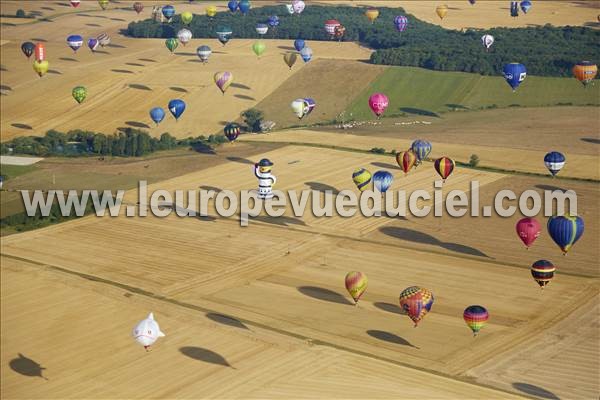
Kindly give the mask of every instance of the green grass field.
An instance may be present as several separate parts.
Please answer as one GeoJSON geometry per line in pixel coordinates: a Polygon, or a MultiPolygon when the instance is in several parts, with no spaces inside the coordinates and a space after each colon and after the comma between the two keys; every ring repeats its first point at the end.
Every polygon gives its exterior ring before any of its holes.
{"type": "Polygon", "coordinates": [[[390,67],[352,102],[347,111],[351,113],[356,120],[366,120],[375,118],[368,105],[368,98],[372,93],[381,92],[388,96],[390,103],[385,116],[408,114],[434,115],[438,113],[455,109],[480,109],[492,107],[507,107],[517,105],[524,107],[566,105],[600,105],[600,85],[591,85],[585,88],[574,78],[558,78],[529,76],[514,93],[502,77],[494,77],[458,72],[441,72],[411,67],[390,67]]]}

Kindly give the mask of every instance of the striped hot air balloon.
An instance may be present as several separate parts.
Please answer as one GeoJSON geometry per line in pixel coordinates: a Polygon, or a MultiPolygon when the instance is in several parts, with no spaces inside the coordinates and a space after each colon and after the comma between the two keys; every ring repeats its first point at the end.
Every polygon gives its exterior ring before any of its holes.
{"type": "Polygon", "coordinates": [[[427,159],[431,151],[432,147],[431,143],[427,140],[417,139],[411,145],[411,149],[415,154],[417,158],[417,161],[415,165],[419,165],[422,161],[427,159]]]}
{"type": "Polygon", "coordinates": [[[455,161],[447,157],[441,157],[434,162],[434,168],[442,178],[444,182],[453,171],[455,167],[455,161]]]}
{"type": "Polygon", "coordinates": [[[474,336],[477,336],[480,330],[486,323],[489,317],[488,312],[485,307],[478,305],[471,305],[464,310],[463,317],[467,325],[472,331],[474,336]]]}
{"type": "Polygon", "coordinates": [[[35,46],[34,55],[35,53],[35,60],[39,62],[44,61],[46,58],[46,54],[45,47],[43,43],[37,43],[35,46]]]}
{"type": "Polygon", "coordinates": [[[347,290],[353,299],[356,305],[361,297],[364,293],[367,287],[368,281],[366,275],[361,272],[353,271],[347,274],[345,278],[345,286],[347,290]]]}
{"type": "Polygon", "coordinates": [[[549,283],[553,279],[556,268],[550,261],[546,260],[538,260],[532,264],[531,269],[531,273],[533,278],[543,290],[549,283]]]}
{"type": "Polygon", "coordinates": [[[404,289],[400,294],[399,299],[400,306],[411,319],[417,328],[418,324],[431,309],[434,301],[433,295],[429,290],[415,286],[404,289]]]}
{"type": "Polygon", "coordinates": [[[592,82],[596,76],[598,71],[597,65],[592,63],[588,61],[582,61],[574,66],[572,70],[574,76],[578,80],[585,86],[592,82]]]}
{"type": "Polygon", "coordinates": [[[214,81],[215,83],[222,92],[224,96],[227,89],[231,84],[233,81],[233,74],[230,72],[225,72],[219,72],[214,75],[214,81]]]}
{"type": "Polygon", "coordinates": [[[404,173],[407,174],[414,165],[417,160],[416,154],[411,150],[401,151],[396,154],[396,160],[398,164],[404,173]]]}
{"type": "Polygon", "coordinates": [[[405,31],[408,25],[408,20],[406,16],[401,15],[394,17],[394,24],[397,31],[401,32],[405,31]]]}
{"type": "Polygon", "coordinates": [[[198,56],[203,63],[207,63],[209,58],[212,53],[211,47],[204,45],[198,47],[196,51],[198,56]]]}
{"type": "Polygon", "coordinates": [[[110,36],[106,33],[103,33],[97,36],[98,43],[99,41],[100,46],[105,47],[109,45],[111,41],[111,40],[110,36]]]}
{"type": "Polygon", "coordinates": [[[573,216],[568,215],[564,216],[556,216],[549,218],[547,226],[548,232],[553,240],[559,247],[565,256],[570,249],[580,238],[583,234],[584,230],[584,222],[582,218],[578,216],[573,216]]]}
{"type": "Polygon", "coordinates": [[[67,37],[67,43],[70,48],[75,52],[83,45],[83,37],[80,35],[71,35],[67,37]]]}
{"type": "Polygon", "coordinates": [[[330,19],[325,22],[324,27],[326,32],[333,38],[335,34],[335,31],[336,27],[341,26],[340,22],[334,19],[330,19]]]}
{"type": "Polygon", "coordinates": [[[545,165],[552,175],[553,177],[563,168],[566,161],[565,156],[561,153],[556,151],[552,151],[545,155],[544,160],[545,165]]]}
{"type": "Polygon", "coordinates": [[[363,168],[359,168],[352,173],[352,178],[357,187],[361,192],[367,189],[371,181],[372,177],[371,173],[367,170],[363,168]]]}
{"type": "Polygon", "coordinates": [[[238,124],[234,123],[228,123],[224,128],[224,134],[229,141],[232,142],[236,140],[240,133],[240,127],[238,124]]]}

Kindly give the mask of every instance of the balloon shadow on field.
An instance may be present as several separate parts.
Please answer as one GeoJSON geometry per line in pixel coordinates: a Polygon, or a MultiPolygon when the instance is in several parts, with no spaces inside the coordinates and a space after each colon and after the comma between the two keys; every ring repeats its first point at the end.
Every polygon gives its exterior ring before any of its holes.
{"type": "Polygon", "coordinates": [[[94,54],[96,53],[101,54],[108,54],[106,55],[112,54],[106,51],[100,50],[96,50],[95,49],[94,54]]]}
{"type": "Polygon", "coordinates": [[[7,70],[6,68],[4,65],[0,65],[0,71],[4,72],[8,72],[8,68],[7,70]]]}
{"type": "Polygon", "coordinates": [[[235,318],[226,315],[215,313],[207,313],[206,316],[209,319],[213,321],[221,324],[246,330],[250,330],[245,324],[235,318]]]}
{"type": "Polygon", "coordinates": [[[151,91],[153,90],[149,87],[145,85],[139,84],[129,84],[128,87],[133,89],[149,91],[151,91]]]}
{"type": "Polygon", "coordinates": [[[340,294],[331,290],[323,288],[311,286],[302,286],[297,288],[298,291],[307,296],[315,299],[346,305],[350,305],[354,306],[354,303],[348,300],[347,298],[340,294]]]}
{"type": "Polygon", "coordinates": [[[402,308],[395,304],[383,302],[376,302],[372,304],[377,308],[383,311],[384,311],[401,315],[406,315],[406,314],[402,308]]]}
{"type": "Polygon", "coordinates": [[[186,346],[180,348],[179,351],[186,356],[193,359],[209,363],[233,368],[234,369],[224,357],[217,353],[207,349],[199,347],[186,346]]]}
{"type": "Polygon", "coordinates": [[[93,23],[89,24],[85,24],[85,26],[94,27],[100,27],[102,26],[98,24],[94,24],[93,23]]]}
{"type": "Polygon", "coordinates": [[[187,93],[189,92],[185,89],[180,87],[169,87],[169,89],[176,92],[187,93]]]}
{"type": "Polygon", "coordinates": [[[134,72],[129,70],[119,69],[111,69],[112,72],[121,73],[130,74],[134,74],[134,72]]]}
{"type": "Polygon", "coordinates": [[[217,153],[210,146],[204,143],[198,142],[191,144],[192,149],[197,152],[203,154],[207,154],[214,155],[217,153]]]}
{"type": "Polygon", "coordinates": [[[40,7],[40,9],[44,10],[53,11],[56,9],[49,7],[40,7]]]}
{"type": "Polygon", "coordinates": [[[48,73],[52,74],[61,75],[62,75],[62,72],[58,70],[50,69],[49,68],[48,73]]]}
{"type": "Polygon", "coordinates": [[[276,48],[284,50],[296,51],[295,47],[291,46],[279,46],[276,48]]]}
{"type": "Polygon", "coordinates": [[[184,52],[176,52],[173,54],[180,56],[197,56],[197,54],[196,53],[184,52]]]}
{"type": "Polygon", "coordinates": [[[304,184],[310,188],[311,190],[320,192],[325,193],[329,191],[334,195],[338,195],[340,192],[334,187],[327,184],[322,183],[318,182],[314,182],[310,181],[312,182],[305,182],[304,184]]]}
{"type": "Polygon", "coordinates": [[[36,42],[45,42],[43,43],[47,42],[47,40],[40,38],[32,38],[29,40],[36,42]]]}
{"type": "Polygon", "coordinates": [[[67,3],[56,3],[57,5],[65,7],[69,7],[70,9],[71,5],[67,3]]]}
{"type": "Polygon", "coordinates": [[[212,191],[216,193],[219,193],[224,190],[222,189],[217,187],[206,185],[201,185],[203,186],[199,186],[199,187],[201,190],[212,191]]]}
{"type": "Polygon", "coordinates": [[[586,142],[596,144],[600,144],[600,139],[598,138],[589,138],[585,137],[587,138],[580,138],[580,140],[586,142]]]}
{"type": "Polygon", "coordinates": [[[112,21],[122,22],[126,22],[126,20],[125,19],[117,18],[108,18],[112,21]]]}
{"type": "Polygon", "coordinates": [[[187,62],[198,63],[205,63],[202,60],[198,59],[190,59],[188,60],[187,61],[187,62]]]}
{"type": "Polygon", "coordinates": [[[144,67],[145,65],[137,63],[125,63],[125,65],[133,66],[138,67],[144,67]]]}
{"type": "Polygon", "coordinates": [[[565,192],[568,190],[562,188],[550,185],[540,184],[536,185],[533,187],[546,191],[560,191],[565,192]]]}
{"type": "Polygon", "coordinates": [[[437,246],[453,252],[481,257],[490,258],[488,255],[477,249],[472,247],[455,243],[442,242],[429,234],[405,228],[397,227],[383,227],[378,230],[386,235],[410,242],[418,243],[437,246]]]}
{"type": "Polygon", "coordinates": [[[14,123],[10,126],[20,129],[31,130],[33,129],[30,125],[19,123],[14,123]]]}
{"type": "Polygon", "coordinates": [[[297,225],[306,226],[306,223],[300,219],[292,217],[287,216],[273,217],[266,215],[261,215],[257,216],[248,218],[252,221],[255,221],[274,225],[283,226],[287,227],[293,225],[297,225]]]}
{"type": "Polygon", "coordinates": [[[400,170],[400,168],[399,166],[387,163],[379,162],[372,162],[371,165],[382,168],[390,169],[395,170],[400,170]]]}
{"type": "Polygon", "coordinates": [[[385,341],[391,343],[412,347],[418,349],[420,349],[409,342],[403,338],[395,334],[389,332],[378,330],[367,330],[366,333],[370,336],[379,340],[385,341]]]}
{"type": "Polygon", "coordinates": [[[124,123],[128,126],[138,128],[144,128],[149,129],[152,128],[148,125],[147,124],[136,121],[127,121],[124,123]]]}
{"type": "Polygon", "coordinates": [[[144,58],[140,58],[137,60],[141,61],[148,62],[156,63],[157,61],[153,59],[144,58]]]}
{"type": "Polygon", "coordinates": [[[117,44],[113,44],[111,43],[107,45],[107,47],[114,48],[126,48],[126,46],[119,45],[117,44]]]}
{"type": "Polygon", "coordinates": [[[417,108],[407,107],[400,107],[399,110],[406,113],[424,116],[429,116],[433,117],[440,118],[440,117],[437,113],[427,110],[417,108]]]}
{"type": "Polygon", "coordinates": [[[248,86],[243,84],[237,83],[233,83],[229,86],[241,89],[250,90],[251,90],[251,87],[248,86]]]}
{"type": "Polygon", "coordinates": [[[251,101],[256,100],[256,99],[250,96],[239,94],[235,94],[234,97],[245,100],[249,100],[251,101]]]}
{"type": "Polygon", "coordinates": [[[244,164],[252,165],[256,164],[254,162],[245,158],[233,156],[228,156],[230,157],[226,157],[227,160],[244,164]]]}
{"type": "Polygon", "coordinates": [[[33,360],[26,357],[20,353],[18,353],[18,358],[12,359],[9,363],[10,368],[14,371],[22,375],[32,377],[38,377],[49,380],[42,375],[42,371],[46,369],[33,360]]]}
{"type": "Polygon", "coordinates": [[[556,400],[561,400],[558,396],[551,392],[547,390],[537,386],[526,383],[520,382],[515,382],[511,384],[514,388],[525,393],[547,399],[556,400]]]}
{"type": "Polygon", "coordinates": [[[445,106],[451,109],[458,109],[465,110],[469,110],[469,107],[467,107],[463,105],[451,103],[446,103],[445,106]]]}
{"type": "Polygon", "coordinates": [[[59,60],[73,62],[79,62],[79,60],[73,58],[67,57],[60,57],[59,60]]]}

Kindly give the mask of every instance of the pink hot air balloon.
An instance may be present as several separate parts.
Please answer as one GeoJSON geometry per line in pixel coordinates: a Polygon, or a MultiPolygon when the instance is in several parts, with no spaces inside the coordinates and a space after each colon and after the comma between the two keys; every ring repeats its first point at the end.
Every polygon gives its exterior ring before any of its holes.
{"type": "Polygon", "coordinates": [[[541,229],[539,222],[534,218],[527,217],[522,219],[517,222],[516,227],[516,231],[520,238],[523,242],[528,249],[533,243],[540,235],[541,229]]]}
{"type": "Polygon", "coordinates": [[[384,94],[380,93],[376,93],[371,95],[369,99],[369,105],[371,109],[378,118],[384,113],[389,104],[389,98],[384,94]]]}

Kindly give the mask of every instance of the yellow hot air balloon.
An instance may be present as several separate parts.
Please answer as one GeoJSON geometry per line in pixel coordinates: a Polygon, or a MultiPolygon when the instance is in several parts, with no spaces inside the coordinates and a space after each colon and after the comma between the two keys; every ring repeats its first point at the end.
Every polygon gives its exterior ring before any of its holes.
{"type": "Polygon", "coordinates": [[[224,94],[233,81],[233,74],[230,72],[224,71],[226,72],[219,72],[214,75],[214,81],[215,83],[219,88],[222,92],[224,94]]]}
{"type": "Polygon", "coordinates": [[[290,69],[290,71],[295,63],[296,63],[297,59],[297,53],[293,52],[288,52],[284,54],[284,60],[286,64],[290,69]]]}
{"type": "Polygon", "coordinates": [[[44,61],[34,61],[33,66],[34,71],[41,77],[45,74],[46,74],[49,68],[49,64],[47,60],[42,60],[44,61]]]}
{"type": "Polygon", "coordinates": [[[217,13],[217,7],[213,5],[206,7],[206,13],[208,17],[213,18],[217,13]]]}
{"type": "Polygon", "coordinates": [[[107,7],[109,3],[109,0],[98,0],[98,3],[103,10],[105,10],[107,7]]]}
{"type": "Polygon", "coordinates": [[[360,298],[366,290],[368,282],[366,275],[360,272],[352,271],[347,274],[345,278],[345,286],[349,293],[357,304],[360,298]]]}
{"type": "Polygon", "coordinates": [[[185,25],[189,25],[193,19],[193,15],[191,12],[187,11],[186,11],[182,13],[181,14],[181,20],[185,25]]]}
{"type": "Polygon", "coordinates": [[[372,24],[377,19],[379,15],[379,11],[375,8],[372,8],[372,7],[368,9],[367,10],[365,13],[366,16],[370,21],[372,24]]]}
{"type": "Polygon", "coordinates": [[[357,187],[361,192],[369,188],[369,184],[371,183],[372,176],[370,172],[363,168],[358,168],[352,173],[352,178],[357,187]]]}
{"type": "Polygon", "coordinates": [[[447,13],[449,8],[448,7],[447,5],[441,5],[436,7],[436,13],[441,20],[443,20],[447,13]]]}

